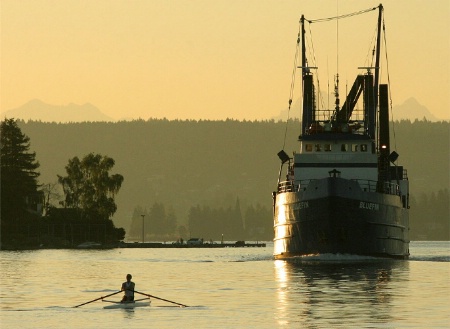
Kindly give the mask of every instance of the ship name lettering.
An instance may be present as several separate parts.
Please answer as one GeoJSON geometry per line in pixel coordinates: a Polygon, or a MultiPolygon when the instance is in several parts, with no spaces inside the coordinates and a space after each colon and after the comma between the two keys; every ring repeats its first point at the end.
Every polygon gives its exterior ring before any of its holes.
{"type": "Polygon", "coordinates": [[[379,209],[379,204],[367,202],[360,202],[360,204],[359,208],[362,209],[374,210],[378,211],[379,209]]]}
{"type": "Polygon", "coordinates": [[[301,202],[297,203],[294,205],[294,209],[297,210],[302,209],[309,208],[309,205],[307,201],[305,202],[301,202]]]}

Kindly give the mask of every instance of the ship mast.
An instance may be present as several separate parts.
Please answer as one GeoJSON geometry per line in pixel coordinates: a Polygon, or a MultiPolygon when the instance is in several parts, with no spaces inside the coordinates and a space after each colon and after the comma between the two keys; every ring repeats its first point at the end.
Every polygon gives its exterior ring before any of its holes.
{"type": "Polygon", "coordinates": [[[376,55],[374,83],[374,109],[369,110],[369,135],[373,138],[375,138],[376,114],[377,109],[378,105],[378,98],[379,80],[380,58],[380,53],[381,31],[381,27],[383,7],[381,3],[378,7],[379,11],[378,22],[377,40],[376,51],[376,55]]]}
{"type": "Polygon", "coordinates": [[[305,21],[304,15],[302,15],[300,20],[301,24],[302,44],[302,84],[303,104],[302,127],[302,134],[305,135],[307,131],[310,124],[315,121],[316,116],[315,109],[315,90],[313,80],[313,76],[311,73],[311,69],[315,69],[318,67],[309,67],[306,57],[305,33],[305,29],[304,25],[305,21]]]}
{"type": "Polygon", "coordinates": [[[302,134],[305,134],[307,127],[308,122],[306,113],[307,111],[304,91],[305,93],[305,83],[304,79],[306,72],[306,56],[305,35],[305,19],[304,15],[302,15],[300,20],[301,26],[301,43],[302,41],[301,48],[302,60],[301,64],[302,72],[302,85],[303,103],[302,114],[303,112],[302,119],[302,134]]]}

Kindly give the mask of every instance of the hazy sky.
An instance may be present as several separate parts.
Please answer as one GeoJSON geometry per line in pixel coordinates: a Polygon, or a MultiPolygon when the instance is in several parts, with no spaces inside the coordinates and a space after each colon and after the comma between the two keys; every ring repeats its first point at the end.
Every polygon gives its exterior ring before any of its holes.
{"type": "MultiPolygon", "coordinates": [[[[35,98],[54,105],[91,103],[111,118],[225,119],[267,119],[278,115],[287,107],[300,14],[309,19],[328,17],[378,6],[380,1],[349,0],[126,0],[1,0],[1,111],[11,110],[35,98]]],[[[410,97],[414,97],[440,119],[450,119],[450,26],[450,0],[384,0],[388,60],[393,105],[401,104],[410,97]]],[[[326,91],[328,82],[332,84],[338,60],[342,95],[352,84],[359,66],[364,66],[376,25],[377,10],[368,14],[340,21],[338,47],[336,41],[336,22],[310,25],[321,78],[321,88],[326,91]]]]}

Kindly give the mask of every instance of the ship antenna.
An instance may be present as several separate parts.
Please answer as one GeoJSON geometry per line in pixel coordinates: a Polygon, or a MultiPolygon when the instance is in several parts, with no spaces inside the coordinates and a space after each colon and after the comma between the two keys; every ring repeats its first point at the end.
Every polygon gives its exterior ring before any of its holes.
{"type": "Polygon", "coordinates": [[[335,110],[337,114],[339,111],[340,100],[339,97],[339,13],[338,2],[337,0],[336,15],[337,19],[336,20],[336,69],[337,75],[336,73],[335,92],[335,110]]]}
{"type": "Polygon", "coordinates": [[[336,97],[335,103],[335,107],[336,113],[339,112],[339,106],[340,102],[339,95],[339,74],[337,73],[335,77],[335,99],[336,97]]]}

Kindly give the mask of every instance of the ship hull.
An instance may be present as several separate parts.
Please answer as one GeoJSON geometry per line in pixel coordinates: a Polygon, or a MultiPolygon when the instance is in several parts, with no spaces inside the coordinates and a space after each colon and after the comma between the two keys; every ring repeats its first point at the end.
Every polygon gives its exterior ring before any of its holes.
{"type": "Polygon", "coordinates": [[[406,259],[409,255],[409,224],[408,211],[403,205],[401,198],[397,195],[363,191],[355,181],[338,178],[326,178],[311,182],[306,189],[295,192],[285,192],[275,194],[274,198],[274,258],[279,259],[308,255],[325,254],[346,254],[406,259]]]}

